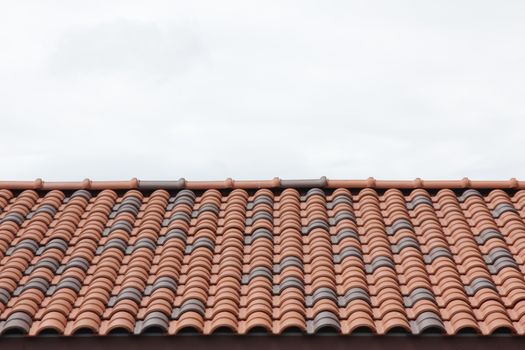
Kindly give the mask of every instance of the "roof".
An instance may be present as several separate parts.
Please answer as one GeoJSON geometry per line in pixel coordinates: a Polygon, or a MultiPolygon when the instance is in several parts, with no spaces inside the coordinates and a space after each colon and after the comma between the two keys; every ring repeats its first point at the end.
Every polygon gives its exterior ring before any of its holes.
{"type": "Polygon", "coordinates": [[[0,188],[18,190],[22,189],[49,190],[57,189],[62,190],[80,189],[95,190],[114,189],[112,190],[133,189],[143,190],[162,189],[168,190],[185,189],[195,190],[212,189],[245,189],[266,188],[270,189],[289,188],[308,188],[319,187],[332,189],[339,188],[351,188],[356,189],[363,188],[386,189],[392,188],[403,189],[414,189],[418,188],[431,189],[465,189],[469,188],[476,189],[525,189],[525,181],[520,181],[515,178],[501,181],[487,181],[471,180],[466,177],[460,180],[423,180],[419,178],[412,180],[377,180],[372,177],[362,180],[334,180],[323,177],[319,179],[303,179],[289,180],[276,177],[270,180],[236,180],[229,178],[222,181],[189,181],[183,178],[178,180],[158,181],[140,180],[134,177],[128,181],[95,181],[88,179],[81,181],[44,181],[39,178],[32,181],[0,181],[0,188]]]}
{"type": "Polygon", "coordinates": [[[520,181],[477,182],[373,181],[320,180],[269,181],[237,182],[186,182],[178,188],[165,181],[142,187],[147,182],[117,182],[41,183],[0,182],[0,261],[0,333],[37,335],[51,333],[70,335],[89,333],[101,335],[117,333],[143,334],[150,332],[178,334],[190,331],[207,334],[228,331],[238,335],[263,331],[273,335],[297,331],[312,335],[327,331],[345,334],[368,332],[375,334],[436,332],[451,335],[469,331],[486,335],[504,332],[521,335],[525,334],[525,192],[520,181]]]}

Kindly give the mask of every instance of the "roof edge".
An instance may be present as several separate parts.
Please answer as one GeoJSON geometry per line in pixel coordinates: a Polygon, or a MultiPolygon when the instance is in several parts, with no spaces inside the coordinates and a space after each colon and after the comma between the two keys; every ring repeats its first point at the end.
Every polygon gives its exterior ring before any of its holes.
{"type": "Polygon", "coordinates": [[[8,349],[19,349],[26,348],[48,350],[58,350],[75,348],[77,350],[105,349],[124,350],[135,350],[147,348],[162,350],[178,348],[183,349],[206,350],[210,349],[221,350],[248,348],[255,350],[273,349],[278,350],[292,348],[314,350],[320,349],[345,350],[350,348],[355,349],[373,349],[380,350],[424,348],[430,350],[456,349],[475,350],[491,350],[499,348],[510,350],[522,350],[525,344],[525,337],[515,336],[410,336],[354,336],[334,335],[312,336],[303,335],[277,336],[246,335],[242,336],[219,335],[173,336],[156,335],[142,336],[84,336],[62,337],[49,336],[45,337],[0,337],[0,347],[8,349]]]}
{"type": "Polygon", "coordinates": [[[127,181],[95,181],[88,179],[81,181],[45,181],[39,178],[33,181],[0,181],[0,189],[19,190],[31,189],[36,190],[75,190],[79,189],[94,190],[112,189],[117,190],[127,190],[131,189],[146,190],[165,189],[169,190],[184,189],[198,190],[213,189],[249,189],[272,188],[278,189],[287,188],[310,188],[314,187],[327,188],[338,188],[361,189],[365,188],[382,189],[394,188],[399,189],[470,189],[525,189],[525,181],[518,181],[515,177],[508,180],[471,180],[466,177],[460,180],[423,180],[419,178],[412,180],[377,180],[372,177],[361,180],[331,180],[324,177],[317,179],[281,179],[276,177],[270,180],[235,180],[231,178],[221,181],[192,181],[184,179],[160,181],[152,180],[140,180],[133,178],[127,181]]]}

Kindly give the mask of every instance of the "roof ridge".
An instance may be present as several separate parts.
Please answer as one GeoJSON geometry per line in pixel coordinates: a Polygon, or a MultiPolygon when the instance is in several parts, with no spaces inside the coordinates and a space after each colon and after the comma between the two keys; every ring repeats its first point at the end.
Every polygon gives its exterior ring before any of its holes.
{"type": "Polygon", "coordinates": [[[78,189],[95,190],[111,189],[118,190],[136,189],[143,190],[166,189],[190,189],[194,190],[213,189],[249,189],[272,188],[310,188],[314,187],[327,188],[362,188],[385,189],[393,188],[402,189],[445,189],[525,189],[525,181],[518,181],[515,177],[508,180],[471,180],[466,177],[460,180],[423,180],[419,178],[412,180],[378,180],[372,177],[360,180],[340,179],[331,180],[324,176],[318,179],[283,179],[276,177],[270,180],[236,180],[229,178],[222,181],[193,181],[182,178],[178,180],[140,180],[136,178],[122,181],[96,181],[88,179],[81,181],[45,181],[39,178],[33,181],[0,181],[0,189],[22,190],[26,189],[41,190],[74,190],[78,189]]]}

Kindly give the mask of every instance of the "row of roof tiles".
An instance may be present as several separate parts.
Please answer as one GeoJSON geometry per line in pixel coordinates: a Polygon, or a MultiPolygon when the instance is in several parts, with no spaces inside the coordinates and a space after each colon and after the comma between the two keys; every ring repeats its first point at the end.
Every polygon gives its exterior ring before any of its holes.
{"type": "Polygon", "coordinates": [[[79,189],[94,190],[102,190],[106,189],[121,190],[133,189],[144,190],[151,190],[160,189],[169,190],[186,189],[195,190],[218,189],[256,189],[267,188],[271,189],[288,188],[311,188],[315,187],[333,189],[339,188],[358,189],[364,188],[385,189],[393,188],[402,189],[469,189],[525,189],[525,181],[519,181],[514,178],[501,181],[482,181],[465,178],[458,180],[423,180],[419,178],[412,180],[377,180],[372,177],[362,180],[331,180],[324,177],[317,179],[306,179],[288,180],[277,178],[269,180],[236,180],[229,178],[223,181],[190,181],[183,178],[173,181],[159,181],[141,180],[134,178],[128,181],[95,181],[88,179],[81,181],[57,181],[44,181],[40,178],[33,181],[0,181],[0,188],[15,190],[33,189],[38,190],[75,190],[79,189]]]}
{"type": "Polygon", "coordinates": [[[397,189],[390,189],[381,194],[373,189],[358,190],[312,188],[304,191],[260,189],[251,195],[245,190],[237,189],[224,194],[212,188],[198,193],[186,189],[178,191],[157,190],[150,194],[131,189],[119,195],[111,189],[95,193],[80,189],[70,195],[58,190],[46,192],[0,190],[0,332],[35,335],[50,332],[69,335],[85,332],[103,335],[113,332],[142,333],[153,330],[174,335],[188,329],[205,334],[226,330],[242,334],[256,330],[279,334],[293,329],[312,334],[327,330],[347,334],[363,330],[383,334],[399,330],[416,334],[430,332],[453,334],[467,330],[486,335],[503,330],[523,336],[525,331],[525,191],[510,193],[495,189],[486,195],[471,189],[459,194],[447,189],[432,194],[421,188],[406,195],[397,189]]]}

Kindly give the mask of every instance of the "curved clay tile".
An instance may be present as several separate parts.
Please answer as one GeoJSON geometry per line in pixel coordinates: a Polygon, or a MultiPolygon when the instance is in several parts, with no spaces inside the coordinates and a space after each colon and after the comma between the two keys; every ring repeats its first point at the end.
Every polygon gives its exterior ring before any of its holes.
{"type": "Polygon", "coordinates": [[[316,314],[314,318],[310,321],[307,328],[307,332],[311,334],[320,333],[330,333],[335,334],[340,333],[341,329],[340,321],[334,313],[329,311],[323,311],[316,314]]]}
{"type": "Polygon", "coordinates": [[[168,332],[171,335],[188,332],[193,333],[203,333],[204,329],[204,323],[201,315],[195,312],[186,312],[183,318],[175,321],[171,321],[168,332]]]}
{"type": "Polygon", "coordinates": [[[500,311],[494,314],[488,314],[483,323],[481,328],[483,334],[488,335],[494,333],[499,329],[505,329],[510,330],[511,333],[517,333],[517,332],[511,320],[507,317],[505,313],[500,311]]]}
{"type": "Polygon", "coordinates": [[[204,334],[211,334],[220,332],[224,332],[226,330],[233,334],[238,332],[238,321],[237,317],[230,312],[221,312],[216,314],[214,318],[209,322],[204,330],[204,334]]]}
{"type": "MultiPolygon", "coordinates": [[[[54,216],[64,197],[62,193],[57,190],[47,194],[38,208],[46,207],[46,209],[52,210],[52,215],[46,211],[44,215],[48,216],[44,219],[39,218],[38,209],[35,215],[31,216],[28,223],[26,232],[31,232],[22,235],[9,261],[5,266],[14,268],[18,267],[18,271],[30,274],[25,283],[16,290],[7,289],[12,295],[11,302],[12,308],[8,313],[24,312],[24,314],[34,318],[36,314],[53,277],[54,271],[58,266],[58,261],[59,255],[52,259],[51,253],[47,253],[48,257],[44,256],[32,267],[28,269],[28,264],[37,252],[38,242],[43,240],[45,231],[48,229],[48,225],[54,220],[54,216]],[[17,261],[17,256],[23,259],[17,261]]],[[[9,277],[7,270],[2,270],[4,276],[9,277]]]]}
{"type": "MultiPolygon", "coordinates": [[[[497,230],[497,225],[490,213],[489,209],[481,198],[475,198],[471,201],[477,201],[480,205],[476,215],[485,217],[485,224],[479,220],[474,222],[476,230],[483,232],[487,232],[487,225],[493,233],[489,235],[485,235],[482,239],[478,238],[476,242],[484,244],[480,248],[481,252],[485,253],[484,260],[488,264],[489,270],[493,275],[493,280],[502,286],[497,289],[506,290],[513,289],[522,293],[525,291],[525,282],[521,273],[518,272],[519,268],[518,264],[506,244],[501,235],[497,230]]],[[[508,304],[504,305],[498,293],[489,289],[481,290],[476,296],[476,302],[474,306],[480,308],[479,312],[483,319],[490,313],[495,312],[490,316],[499,321],[488,324],[487,332],[491,333],[493,329],[503,327],[511,329],[515,331],[512,325],[509,326],[510,322],[507,308],[508,304]],[[501,326],[500,322],[507,323],[501,326]]],[[[497,194],[503,200],[507,200],[506,195],[497,194]]]]}
{"type": "MultiPolygon", "coordinates": [[[[110,318],[107,324],[107,331],[111,332],[112,329],[123,328],[131,332],[133,331],[134,321],[139,311],[140,303],[143,297],[142,292],[145,288],[149,277],[149,271],[153,261],[154,251],[150,251],[150,241],[154,250],[156,243],[149,240],[151,235],[156,239],[159,234],[144,227],[155,227],[160,230],[162,219],[162,215],[147,216],[152,212],[165,209],[168,202],[167,193],[156,191],[149,197],[149,201],[145,206],[143,219],[138,227],[134,246],[129,257],[128,264],[124,266],[121,271],[122,280],[121,284],[118,288],[114,288],[114,297],[116,301],[113,305],[113,311],[109,316],[110,318]],[[155,223],[158,225],[151,225],[155,223]]],[[[136,204],[138,206],[143,197],[135,192],[137,191],[129,191],[124,198],[124,202],[129,197],[137,199],[136,204]]]]}
{"type": "MultiPolygon", "coordinates": [[[[398,276],[395,272],[394,258],[384,218],[381,212],[380,199],[375,191],[365,189],[359,193],[359,213],[363,220],[367,238],[364,251],[369,253],[364,256],[366,272],[371,272],[373,285],[368,288],[376,294],[372,301],[374,317],[378,319],[376,326],[377,332],[381,334],[386,333],[392,328],[400,328],[409,329],[409,325],[404,304],[399,279],[404,276],[398,276]]],[[[400,194],[394,190],[385,195],[388,204],[392,200],[397,203],[401,202],[400,194]]],[[[406,212],[398,208],[397,215],[404,214],[400,217],[407,220],[406,212]]],[[[392,230],[395,235],[400,233],[392,230]]]]}
{"type": "Polygon", "coordinates": [[[372,179],[362,181],[316,180],[271,182],[272,187],[257,189],[267,182],[242,182],[231,180],[215,182],[112,182],[52,183],[46,182],[16,183],[16,191],[0,190],[0,332],[29,334],[124,333],[257,333],[280,334],[289,332],[308,333],[441,333],[452,334],[473,332],[486,335],[503,332],[525,334],[525,190],[516,190],[525,184],[514,180],[496,183],[467,180],[446,182],[422,181],[391,182],[372,179]]]}
{"type": "Polygon", "coordinates": [[[9,202],[9,200],[13,197],[13,193],[9,190],[5,189],[0,189],[0,210],[2,210],[2,212],[9,202]]]}
{"type": "Polygon", "coordinates": [[[266,313],[262,312],[252,312],[248,320],[244,322],[242,326],[239,331],[240,334],[248,334],[252,333],[261,334],[261,333],[268,334],[272,334],[272,322],[271,318],[266,313]]]}
{"type": "Polygon", "coordinates": [[[239,190],[235,190],[227,198],[224,215],[226,223],[232,218],[236,224],[225,227],[223,231],[221,247],[217,247],[220,252],[219,263],[216,280],[215,302],[211,305],[210,318],[210,328],[205,331],[208,333],[212,333],[221,328],[226,328],[237,332],[239,309],[240,308],[239,301],[241,293],[243,242],[244,224],[248,195],[245,191],[239,190]]]}
{"type": "Polygon", "coordinates": [[[456,319],[449,322],[445,322],[445,326],[447,330],[447,334],[454,335],[464,333],[470,333],[481,334],[481,330],[479,324],[475,321],[471,320],[468,316],[466,318],[462,318],[458,317],[456,319]]]}
{"type": "Polygon", "coordinates": [[[356,310],[350,318],[341,320],[341,332],[344,334],[354,334],[365,331],[366,329],[366,333],[374,334],[378,332],[377,331],[373,320],[371,316],[366,312],[356,310]]]}
{"type": "MultiPolygon", "coordinates": [[[[428,320],[419,320],[420,315],[427,314],[431,315],[430,320],[434,320],[440,324],[439,311],[436,299],[432,291],[432,286],[427,272],[425,268],[425,264],[422,252],[423,247],[415,234],[409,213],[407,209],[415,204],[414,199],[408,206],[403,195],[399,190],[388,190],[385,194],[385,204],[389,209],[387,219],[391,222],[400,222],[401,219],[409,225],[394,232],[392,240],[398,243],[392,246],[392,251],[398,255],[393,257],[401,266],[396,270],[401,273],[397,276],[406,286],[406,293],[403,297],[402,302],[407,311],[400,310],[402,314],[406,312],[407,316],[413,321],[419,333],[427,327],[436,325],[428,320]]],[[[428,198],[425,193],[419,192],[413,196],[418,196],[419,202],[430,203],[423,201],[428,198]]],[[[396,291],[392,296],[394,299],[398,298],[398,294],[396,291]]],[[[403,326],[406,330],[406,325],[403,320],[403,326]]],[[[380,312],[384,312],[382,307],[380,312]]]]}
{"type": "Polygon", "coordinates": [[[305,334],[307,331],[306,323],[302,314],[298,313],[288,313],[286,317],[283,317],[281,321],[274,322],[274,326],[273,333],[276,334],[280,334],[284,335],[291,334],[305,334]]]}
{"type": "Polygon", "coordinates": [[[403,311],[399,313],[391,312],[383,317],[381,320],[376,322],[376,329],[379,334],[387,334],[397,329],[401,329],[408,333],[412,331],[403,311]]]}
{"type": "Polygon", "coordinates": [[[169,320],[168,316],[164,313],[160,312],[152,312],[147,314],[143,321],[138,321],[135,328],[135,334],[146,334],[155,332],[156,333],[164,334],[168,332],[169,324],[169,320]]]}
{"type": "Polygon", "coordinates": [[[65,335],[72,335],[76,333],[85,332],[85,330],[90,330],[93,334],[97,334],[99,330],[100,322],[101,324],[100,318],[98,314],[94,312],[85,312],[77,316],[76,319],[72,322],[68,328],[66,328],[65,335]]]}
{"type": "MultiPolygon", "coordinates": [[[[271,332],[272,326],[272,274],[274,249],[273,248],[274,244],[272,240],[264,239],[256,239],[252,241],[248,251],[248,256],[245,260],[244,273],[242,283],[246,285],[245,304],[241,304],[242,308],[240,313],[246,321],[240,328],[240,333],[247,333],[253,328],[258,327],[263,328],[271,332]]],[[[256,205],[253,209],[251,218],[246,222],[253,228],[247,231],[253,232],[259,229],[265,229],[273,232],[273,220],[272,215],[267,212],[267,207],[256,205]]],[[[263,195],[267,196],[269,201],[273,201],[267,193],[258,192],[254,196],[256,200],[263,195]]]]}
{"type": "Polygon", "coordinates": [[[305,321],[306,310],[304,304],[304,268],[303,247],[301,233],[300,198],[296,190],[285,190],[281,195],[276,205],[279,209],[278,214],[280,218],[280,234],[274,249],[280,255],[275,260],[277,263],[277,271],[274,267],[274,276],[275,283],[279,283],[278,288],[274,287],[273,294],[279,294],[279,308],[276,314],[278,321],[274,325],[274,333],[284,333],[287,328],[299,329],[303,332],[306,332],[306,319],[305,321]]]}
{"type": "MultiPolygon", "coordinates": [[[[198,211],[196,219],[194,235],[189,235],[187,240],[193,244],[189,248],[189,255],[187,275],[180,279],[180,290],[182,294],[181,303],[176,303],[173,316],[177,320],[176,325],[170,325],[170,333],[177,332],[181,329],[187,327],[196,327],[201,333],[204,328],[205,303],[208,298],[209,287],[213,257],[215,248],[215,230],[217,229],[219,212],[214,209],[210,211],[206,210],[198,211]]],[[[215,190],[205,191],[201,198],[200,209],[208,205],[219,208],[221,196],[219,192],[215,190]]]]}
{"type": "Polygon", "coordinates": [[[67,323],[67,316],[60,312],[55,311],[53,312],[49,312],[44,320],[36,322],[33,324],[29,333],[32,335],[36,335],[48,332],[51,330],[58,334],[64,334],[67,323]]]}
{"type": "Polygon", "coordinates": [[[111,319],[102,323],[100,329],[100,334],[105,335],[118,330],[120,334],[121,330],[122,331],[129,334],[133,333],[135,324],[135,317],[132,313],[125,311],[122,311],[115,313],[111,319]]]}
{"type": "Polygon", "coordinates": [[[23,312],[17,312],[13,313],[8,317],[0,330],[0,334],[7,334],[11,333],[18,334],[28,334],[28,333],[33,322],[31,315],[27,314],[23,312]]]}

